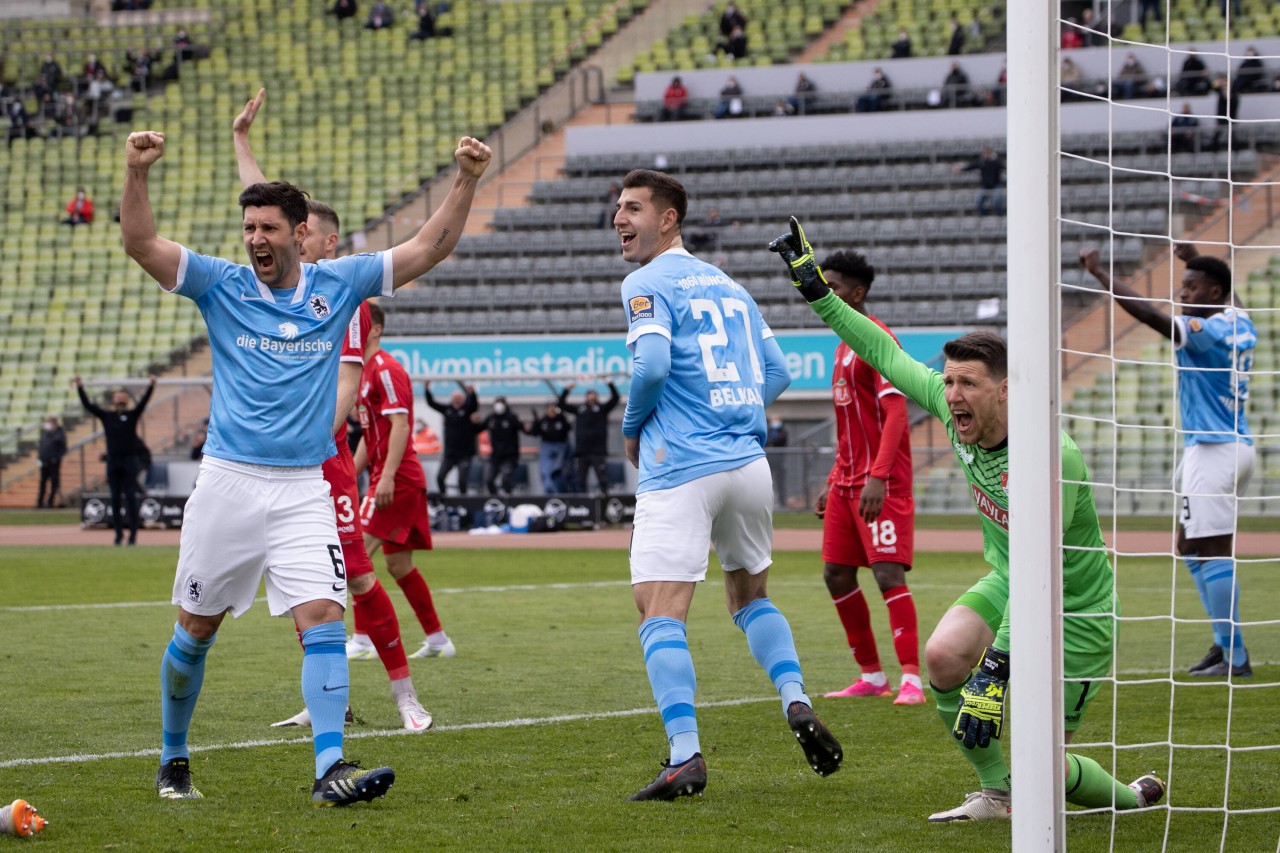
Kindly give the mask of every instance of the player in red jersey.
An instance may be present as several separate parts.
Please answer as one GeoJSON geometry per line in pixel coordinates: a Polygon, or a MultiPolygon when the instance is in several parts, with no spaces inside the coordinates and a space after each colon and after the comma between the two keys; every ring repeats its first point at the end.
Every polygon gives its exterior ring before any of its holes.
{"type": "Polygon", "coordinates": [[[371,468],[370,488],[361,505],[361,518],[365,531],[365,544],[370,555],[382,548],[388,569],[406,595],[426,635],[421,647],[409,657],[455,657],[456,647],[443,630],[432,600],[430,589],[413,562],[413,551],[432,549],[427,503],[426,479],[413,447],[411,426],[414,422],[412,388],[408,372],[389,354],[379,348],[386,317],[376,304],[370,304],[372,327],[364,348],[365,362],[359,390],[358,407],[363,434],[355,455],[356,472],[371,468]]]}
{"type": "MultiPolygon", "coordinates": [[[[355,406],[364,359],[364,345],[372,324],[368,303],[363,303],[349,325],[342,347],[334,425],[336,454],[321,465],[333,502],[347,583],[353,597],[356,630],[369,638],[369,657],[376,652],[385,667],[404,727],[412,731],[425,731],[434,724],[431,715],[422,707],[411,679],[394,606],[378,580],[365,545],[358,512],[359,497],[354,460],[347,439],[346,416],[355,406]]],[[[327,205],[313,200],[308,202],[308,232],[299,254],[304,263],[335,259],[341,224],[335,211],[327,205]]],[[[266,94],[262,89],[233,122],[233,134],[241,182],[246,186],[266,181],[257,164],[248,141],[248,132],[266,94]]],[[[307,710],[272,725],[276,727],[309,726],[311,721],[307,710]]]]}
{"type": "MultiPolygon", "coordinates": [[[[842,341],[836,349],[832,380],[837,436],[837,457],[815,509],[823,524],[824,579],[846,633],[849,646],[861,670],[861,677],[845,689],[825,694],[829,697],[891,696],[892,690],[881,667],[867,603],[857,580],[857,567],[870,566],[888,609],[893,641],[903,674],[895,704],[912,705],[925,703],[919,672],[917,617],[912,596],[904,578],[913,561],[914,505],[906,398],[842,341]]],[[[857,252],[837,252],[821,263],[831,288],[846,304],[866,315],[864,302],[875,275],[874,268],[857,252]]]]}

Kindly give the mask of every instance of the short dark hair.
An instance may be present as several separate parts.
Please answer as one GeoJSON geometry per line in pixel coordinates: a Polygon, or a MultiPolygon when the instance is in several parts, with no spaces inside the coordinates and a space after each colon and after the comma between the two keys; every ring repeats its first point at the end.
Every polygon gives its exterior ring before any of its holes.
{"type": "Polygon", "coordinates": [[[974,331],[946,343],[943,347],[944,356],[950,361],[976,361],[984,364],[993,378],[1001,380],[1007,377],[1007,346],[1005,340],[997,333],[990,331],[974,331]]]}
{"type": "Polygon", "coordinates": [[[1223,261],[1216,257],[1204,256],[1198,256],[1188,261],[1186,265],[1186,269],[1202,273],[1222,288],[1224,299],[1232,293],[1232,273],[1230,267],[1223,261]]]}
{"type": "Polygon", "coordinates": [[[376,302],[368,302],[371,316],[371,324],[385,327],[385,312],[376,302]]]}
{"type": "Polygon", "coordinates": [[[875,268],[870,264],[865,256],[855,251],[847,251],[841,250],[830,255],[819,264],[823,270],[837,272],[844,276],[855,280],[869,290],[876,275],[875,268]]]}
{"type": "Polygon", "coordinates": [[[239,203],[243,211],[247,207],[265,207],[274,206],[279,207],[292,227],[306,221],[308,213],[308,193],[285,181],[259,182],[249,186],[239,195],[239,203]]]}
{"type": "Polygon", "coordinates": [[[309,215],[313,215],[330,225],[335,233],[341,233],[340,220],[335,210],[325,203],[312,199],[308,199],[306,203],[309,215]]]}
{"type": "Polygon", "coordinates": [[[677,214],[677,227],[681,226],[687,213],[688,197],[686,190],[678,180],[667,173],[648,169],[635,169],[628,173],[623,180],[623,188],[649,188],[655,202],[673,208],[677,214]]]}

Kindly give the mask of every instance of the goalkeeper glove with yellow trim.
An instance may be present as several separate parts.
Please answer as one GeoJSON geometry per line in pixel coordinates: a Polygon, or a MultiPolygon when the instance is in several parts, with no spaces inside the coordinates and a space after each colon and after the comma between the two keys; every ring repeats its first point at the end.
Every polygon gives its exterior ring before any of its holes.
{"type": "Polygon", "coordinates": [[[789,220],[790,230],[769,243],[768,249],[779,254],[786,264],[793,283],[809,301],[815,301],[828,293],[828,284],[814,258],[813,249],[796,217],[791,216],[789,220]]]}
{"type": "Polygon", "coordinates": [[[991,739],[1000,739],[1003,723],[1009,676],[1009,654],[989,646],[985,651],[978,668],[961,690],[961,703],[953,731],[955,738],[962,741],[964,747],[968,749],[989,747],[991,739]]]}

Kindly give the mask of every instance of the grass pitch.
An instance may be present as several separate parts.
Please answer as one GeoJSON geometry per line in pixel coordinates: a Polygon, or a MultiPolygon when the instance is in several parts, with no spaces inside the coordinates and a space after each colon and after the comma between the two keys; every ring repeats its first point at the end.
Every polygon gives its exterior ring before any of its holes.
{"type": "MultiPolygon", "coordinates": [[[[845,766],[826,780],[811,773],[784,722],[780,701],[726,614],[716,571],[695,597],[688,634],[699,680],[700,730],[711,776],[706,796],[674,803],[626,803],[627,796],[652,780],[667,749],[641,659],[624,551],[441,551],[420,559],[459,657],[412,662],[413,677],[438,729],[418,736],[403,732],[378,662],[352,663],[352,703],[361,723],[348,729],[347,756],[395,767],[398,779],[386,799],[344,810],[314,810],[308,801],[314,760],[307,733],[267,727],[299,710],[299,652],[290,620],[269,618],[263,601],[239,621],[227,620],[212,651],[191,735],[194,778],[206,797],[199,802],[161,802],[152,789],[159,742],[158,670],[175,615],[168,601],[176,548],[0,548],[0,647],[5,699],[0,706],[0,799],[29,798],[53,824],[28,844],[46,850],[650,850],[665,844],[684,850],[1008,850],[1008,825],[928,826],[928,813],[957,804],[977,782],[930,706],[899,709],[886,700],[815,700],[817,709],[846,748],[845,766]]],[[[1276,629],[1250,627],[1256,674],[1248,690],[1170,680],[1208,647],[1208,627],[1159,619],[1173,601],[1182,620],[1202,615],[1186,574],[1169,559],[1123,558],[1118,568],[1125,613],[1115,687],[1106,686],[1091,708],[1077,742],[1117,739],[1123,748],[1080,746],[1126,781],[1154,768],[1170,781],[1173,812],[1074,815],[1067,824],[1071,848],[1135,850],[1275,849],[1280,832],[1277,812],[1225,815],[1223,810],[1276,808],[1280,755],[1274,745],[1277,698],[1276,629]]],[[[779,553],[770,579],[771,596],[791,622],[811,695],[845,686],[855,672],[812,553],[779,553]]],[[[978,555],[922,555],[911,576],[923,641],[945,608],[985,570],[978,555]]],[[[1245,616],[1280,593],[1275,572],[1247,567],[1245,616]]],[[[415,647],[422,634],[397,588],[388,582],[408,646],[415,647]]],[[[884,608],[871,602],[882,658],[897,683],[884,608]]]]}

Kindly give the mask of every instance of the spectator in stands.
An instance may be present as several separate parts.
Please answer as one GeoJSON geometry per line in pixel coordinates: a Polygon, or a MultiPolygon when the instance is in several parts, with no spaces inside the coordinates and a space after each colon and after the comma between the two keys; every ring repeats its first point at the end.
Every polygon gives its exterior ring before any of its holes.
{"type": "Polygon", "coordinates": [[[964,49],[966,38],[965,30],[953,13],[950,18],[950,38],[947,54],[953,56],[960,55],[964,49]]]}
{"type": "Polygon", "coordinates": [[[568,481],[572,475],[569,470],[570,448],[569,440],[570,423],[559,407],[558,399],[547,403],[542,417],[534,410],[531,422],[525,425],[526,433],[541,438],[539,450],[539,469],[543,491],[548,494],[558,494],[568,491],[568,481]]]}
{"type": "Polygon", "coordinates": [[[495,397],[492,413],[480,424],[481,431],[488,432],[491,450],[486,473],[486,486],[490,495],[510,495],[513,490],[515,472],[519,463],[520,445],[519,435],[525,430],[519,418],[510,411],[505,396],[495,397]]]}
{"type": "Polygon", "coordinates": [[[1194,47],[1187,47],[1187,56],[1182,65],[1180,74],[1174,88],[1175,93],[1182,96],[1195,96],[1207,94],[1210,88],[1210,84],[1207,67],[1199,57],[1194,47]]]}
{"type": "MultiPolygon", "coordinates": [[[[970,87],[970,80],[958,62],[952,61],[949,71],[943,82],[942,92],[945,102],[948,106],[955,107],[969,106],[972,102],[972,93],[970,87]]],[[[942,104],[930,104],[935,106],[942,104]]]]}
{"type": "Polygon", "coordinates": [[[910,36],[906,28],[903,27],[899,29],[897,37],[891,44],[891,58],[895,59],[902,58],[910,58],[912,55],[912,44],[910,36]]]}
{"type": "Polygon", "coordinates": [[[1081,28],[1080,33],[1084,47],[1093,47],[1106,45],[1107,37],[1097,21],[1092,8],[1087,6],[1081,10],[1080,24],[1081,28]]]}
{"type": "Polygon", "coordinates": [[[49,416],[43,423],[38,448],[38,465],[40,469],[40,478],[36,508],[52,508],[62,505],[60,485],[60,470],[63,458],[67,451],[66,435],[56,416],[49,416]]]}
{"type": "Polygon", "coordinates": [[[812,112],[816,99],[813,93],[817,92],[817,85],[803,72],[799,72],[792,97],[788,99],[795,112],[802,115],[812,112]]]}
{"type": "Polygon", "coordinates": [[[1007,60],[1002,58],[1001,66],[994,84],[987,94],[985,99],[988,104],[994,106],[1005,106],[1006,101],[1008,77],[1007,60]]]}
{"type": "Polygon", "coordinates": [[[745,17],[732,0],[729,1],[723,11],[719,23],[719,30],[723,38],[729,38],[735,28],[741,29],[745,31],[746,23],[745,17]]]}
{"type": "Polygon", "coordinates": [[[794,115],[794,110],[790,103],[784,99],[777,100],[773,109],[772,115],[776,117],[781,117],[794,115]]]}
{"type": "Polygon", "coordinates": [[[786,447],[789,443],[789,434],[781,418],[775,416],[769,420],[768,425],[764,447],[786,447]]]}
{"type": "Polygon", "coordinates": [[[56,117],[58,102],[58,92],[56,87],[51,84],[46,75],[41,74],[31,88],[37,104],[37,115],[46,119],[52,119],[56,117]]]}
{"type": "Polygon", "coordinates": [[[855,112],[876,112],[885,109],[892,89],[891,81],[883,72],[881,68],[875,67],[873,71],[871,80],[863,94],[859,95],[855,103],[855,112]]]}
{"type": "Polygon", "coordinates": [[[1002,185],[1002,181],[1005,165],[1003,161],[990,146],[986,146],[979,157],[966,164],[958,163],[952,166],[953,173],[968,171],[979,171],[980,187],[977,197],[976,208],[979,216],[986,216],[993,212],[997,215],[1005,215],[1005,206],[1002,185]]]}
{"type": "Polygon", "coordinates": [[[1224,141],[1230,151],[1232,147],[1231,142],[1231,132],[1230,125],[1238,116],[1240,98],[1238,93],[1231,85],[1228,78],[1225,74],[1219,74],[1214,79],[1212,86],[1217,96],[1216,113],[1218,117],[1214,134],[1211,145],[1211,151],[1217,153],[1224,141]]]}
{"type": "Polygon", "coordinates": [[[717,52],[722,52],[736,59],[742,59],[746,57],[748,52],[748,40],[743,27],[735,27],[729,34],[717,47],[717,52]]]}
{"type": "Polygon", "coordinates": [[[47,80],[50,86],[56,90],[61,86],[63,75],[63,70],[52,54],[47,52],[44,56],[39,71],[39,75],[47,80]]]}
{"type": "Polygon", "coordinates": [[[136,55],[126,52],[125,57],[131,76],[131,85],[134,91],[141,92],[146,91],[152,68],[152,58],[145,47],[140,49],[136,55]]]}
{"type": "Polygon", "coordinates": [[[68,203],[66,207],[67,218],[61,222],[64,224],[73,226],[83,224],[91,224],[94,216],[94,208],[92,200],[88,197],[84,186],[79,186],[76,191],[75,195],[68,203]]]}
{"type": "Polygon", "coordinates": [[[662,106],[659,116],[659,121],[676,121],[684,119],[689,96],[688,91],[679,76],[674,76],[664,91],[662,106]]]}
{"type": "Polygon", "coordinates": [[[708,213],[698,229],[691,230],[685,241],[692,252],[700,253],[715,246],[718,241],[718,233],[726,224],[723,220],[718,207],[713,206],[709,209],[708,213]]]}
{"type": "Polygon", "coordinates": [[[574,428],[577,486],[580,491],[588,492],[588,473],[594,471],[600,494],[607,495],[608,489],[607,462],[608,456],[609,415],[619,402],[620,396],[615,383],[608,381],[610,398],[601,404],[597,390],[587,390],[583,404],[574,405],[566,402],[570,391],[575,387],[574,383],[568,383],[558,396],[559,405],[562,410],[575,416],[574,428]]]}
{"type": "Polygon", "coordinates": [[[111,7],[112,11],[139,11],[151,8],[153,0],[112,0],[111,7]]]}
{"type": "Polygon", "coordinates": [[[56,103],[53,118],[55,123],[49,132],[49,137],[75,138],[81,135],[82,117],[80,106],[73,93],[69,91],[63,93],[56,103]]]}
{"type": "Polygon", "coordinates": [[[326,12],[336,16],[340,21],[354,17],[357,13],[357,0],[335,0],[334,5],[326,12]]]}
{"type": "Polygon", "coordinates": [[[1083,47],[1084,42],[1079,29],[1079,23],[1077,19],[1073,17],[1069,17],[1062,25],[1060,40],[1060,46],[1062,50],[1068,50],[1077,49],[1083,47]]]}
{"type": "Polygon", "coordinates": [[[110,78],[107,70],[97,57],[96,53],[89,53],[81,75],[86,85],[99,78],[110,78]]]}
{"type": "Polygon", "coordinates": [[[612,219],[616,212],[616,206],[622,190],[620,182],[612,180],[606,193],[601,196],[602,208],[597,224],[598,228],[612,227],[612,219]]]}
{"type": "Polygon", "coordinates": [[[730,75],[727,79],[725,84],[720,91],[720,100],[714,112],[714,118],[720,119],[732,116],[741,116],[744,110],[744,106],[742,98],[743,90],[736,76],[730,75]]]}
{"type": "Polygon", "coordinates": [[[1112,88],[1112,98],[1131,99],[1137,96],[1147,96],[1152,94],[1152,84],[1143,65],[1133,52],[1129,52],[1120,68],[1115,75],[1115,81],[1112,88]]]}
{"type": "Polygon", "coordinates": [[[185,62],[195,59],[195,48],[193,42],[185,28],[179,28],[176,33],[173,39],[173,48],[177,62],[185,62]]]}
{"type": "Polygon", "coordinates": [[[395,13],[384,0],[375,0],[372,6],[364,27],[367,29],[376,30],[389,27],[394,23],[395,13]]]}
{"type": "Polygon", "coordinates": [[[436,36],[436,22],[431,0],[418,0],[414,9],[418,20],[418,28],[413,32],[408,37],[413,40],[425,40],[436,36]]]}
{"type": "Polygon", "coordinates": [[[204,418],[201,422],[192,437],[190,455],[191,460],[198,461],[203,458],[203,448],[207,439],[208,418],[204,418]]]}
{"type": "Polygon", "coordinates": [[[18,97],[9,102],[7,113],[9,119],[8,136],[8,143],[11,148],[12,141],[16,138],[26,139],[35,136],[36,132],[33,126],[22,99],[18,97]]]}
{"type": "Polygon", "coordinates": [[[457,383],[462,390],[453,392],[448,405],[437,402],[430,392],[431,381],[424,381],[424,397],[428,406],[442,414],[444,420],[443,431],[443,455],[437,474],[438,493],[443,496],[447,493],[446,482],[447,475],[456,468],[458,472],[458,492],[463,495],[467,493],[471,466],[477,452],[477,420],[478,402],[474,386],[457,383]]]}
{"type": "Polygon", "coordinates": [[[1199,133],[1198,129],[1199,119],[1192,114],[1192,108],[1190,102],[1184,102],[1180,113],[1172,119],[1170,131],[1170,148],[1173,153],[1197,151],[1199,133]]]}
{"type": "Polygon", "coordinates": [[[139,488],[138,475],[144,471],[143,460],[145,447],[137,433],[138,424],[154,391],[157,377],[151,375],[148,387],[136,405],[131,408],[132,398],[128,391],[122,388],[112,394],[111,410],[104,409],[91,401],[84,391],[81,379],[77,374],[72,380],[84,408],[102,422],[106,446],[107,481],[110,491],[116,547],[123,544],[124,515],[127,509],[130,533],[128,544],[135,545],[139,521],[137,500],[139,488]]]}
{"type": "Polygon", "coordinates": [[[1069,56],[1064,56],[1061,62],[1059,79],[1062,90],[1062,101],[1080,100],[1080,93],[1085,85],[1082,72],[1069,56]]]}
{"type": "Polygon", "coordinates": [[[1268,90],[1265,67],[1255,47],[1251,46],[1246,49],[1246,59],[1242,61],[1236,73],[1234,88],[1238,93],[1247,93],[1264,92],[1268,90]]]}
{"type": "Polygon", "coordinates": [[[1167,0],[1140,0],[1139,25],[1145,29],[1148,14],[1153,12],[1156,22],[1163,22],[1163,6],[1167,0]]]}

